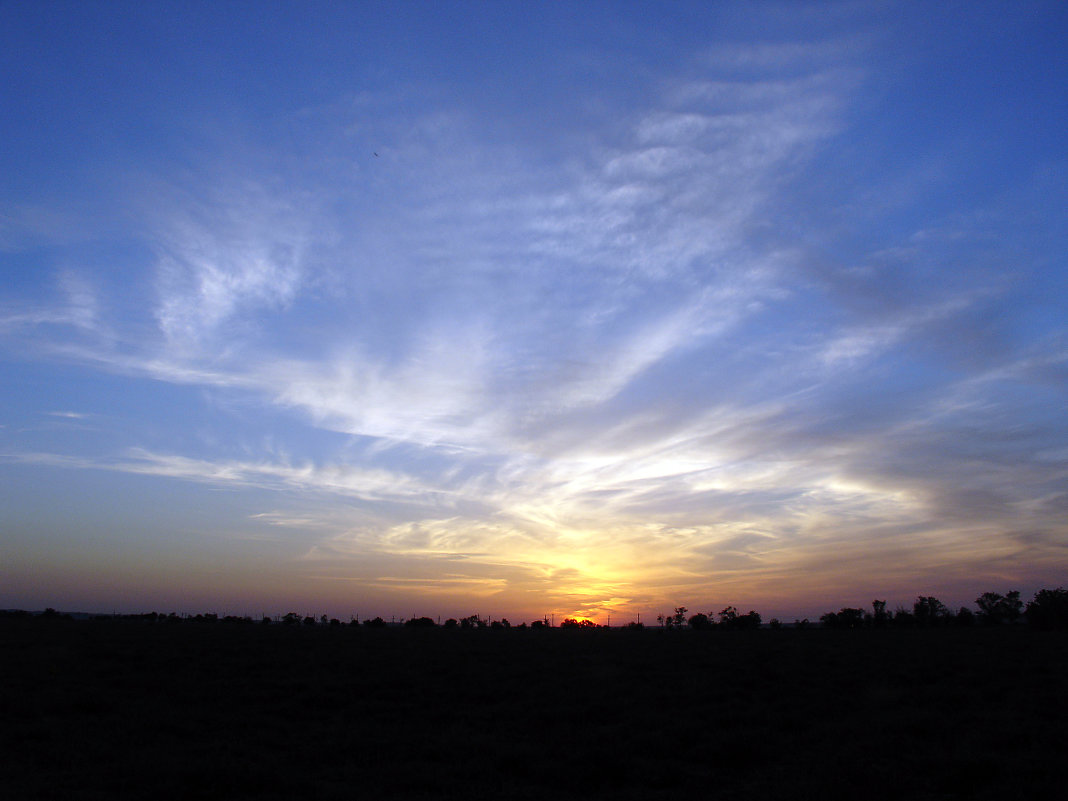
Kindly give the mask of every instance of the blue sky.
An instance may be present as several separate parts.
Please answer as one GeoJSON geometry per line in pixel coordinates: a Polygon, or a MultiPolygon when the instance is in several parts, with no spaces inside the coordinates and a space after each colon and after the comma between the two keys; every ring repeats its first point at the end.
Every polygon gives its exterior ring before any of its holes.
{"type": "Polygon", "coordinates": [[[3,3],[0,14],[0,404],[0,606],[349,614],[646,617],[679,604],[707,611],[731,604],[790,619],[881,598],[904,604],[922,592],[962,605],[984,592],[1062,585],[1068,560],[1068,190],[1068,11],[1062,3],[849,3],[351,3],[3,3]]]}

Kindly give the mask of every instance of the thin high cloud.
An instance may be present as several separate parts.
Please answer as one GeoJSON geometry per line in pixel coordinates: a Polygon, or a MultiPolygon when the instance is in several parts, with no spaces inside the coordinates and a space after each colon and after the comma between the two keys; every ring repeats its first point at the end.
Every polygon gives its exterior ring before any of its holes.
{"type": "Polygon", "coordinates": [[[1055,333],[1031,337],[1011,307],[1013,287],[986,246],[991,215],[946,216],[869,235],[876,219],[910,193],[883,186],[821,185],[820,174],[854,115],[863,41],[721,48],[646,88],[644,106],[611,114],[563,164],[545,149],[491,141],[461,105],[412,114],[401,100],[368,95],[295,114],[294,123],[325,128],[268,169],[250,163],[248,180],[213,181],[210,164],[190,182],[208,189],[167,193],[143,228],[152,258],[137,326],[108,319],[108,298],[68,280],[63,303],[10,312],[4,332],[64,319],[86,336],[37,341],[39,350],[114,374],[197,390],[205,408],[238,408],[228,420],[248,426],[241,441],[219,421],[166,448],[128,441],[108,454],[76,456],[8,448],[7,459],[45,466],[96,469],[274,493],[279,499],[248,520],[300,542],[306,574],[429,598],[463,592],[502,603],[538,602],[574,612],[620,610],[709,591],[781,598],[822,586],[852,587],[842,571],[872,564],[901,582],[965,564],[988,576],[1026,556],[1034,565],[1053,565],[1062,555],[1067,441],[1050,410],[1064,399],[1066,349],[1055,333]],[[986,320],[1009,319],[1019,338],[988,334],[986,320]],[[1026,426],[1010,422],[1011,409],[1031,408],[1026,426]],[[114,336],[92,338],[106,321],[114,336]]]}
{"type": "MultiPolygon", "coordinates": [[[[309,318],[286,317],[286,307],[298,301],[303,275],[297,231],[314,227],[289,203],[263,212],[260,197],[179,214],[161,241],[156,318],[168,348],[143,360],[162,377],[195,382],[223,369],[232,376],[219,381],[266,387],[281,405],[304,409],[313,421],[351,433],[402,441],[495,448],[492,440],[513,435],[532,414],[541,418],[607,402],[662,359],[730,328],[775,294],[776,255],[744,253],[745,219],[774,185],[774,174],[798,137],[794,129],[768,117],[729,121],[733,134],[748,126],[752,136],[708,137],[701,129],[672,136],[691,156],[684,171],[649,143],[676,112],[656,112],[638,120],[631,150],[606,149],[574,184],[545,197],[530,195],[518,205],[544,209],[504,243],[505,223],[473,203],[474,217],[446,220],[437,256],[429,262],[399,252],[398,275],[407,275],[412,304],[426,306],[428,314],[407,329],[373,311],[368,315],[392,332],[396,353],[370,356],[358,341],[368,334],[367,298],[358,298],[351,326],[330,330],[314,360],[288,362],[269,350],[250,351],[240,343],[257,343],[262,324],[290,329],[309,318]],[[189,361],[186,347],[217,340],[217,329],[230,321],[222,355],[235,348],[242,358],[221,368],[218,351],[207,361],[189,361]],[[580,286],[560,314],[552,314],[548,292],[568,272],[577,272],[580,286]],[[671,224],[652,231],[645,215],[657,207],[636,198],[661,199],[671,224]],[[442,276],[435,265],[441,259],[453,264],[454,276],[442,276]],[[749,189],[732,180],[740,171],[748,177],[749,189]],[[574,352],[560,359],[565,335],[574,352]],[[480,254],[470,267],[463,250],[480,254]],[[428,277],[437,296],[423,295],[428,277]],[[544,262],[547,249],[558,263],[544,262]]],[[[362,254],[335,251],[328,272],[347,274],[352,294],[381,295],[375,264],[362,254]]],[[[390,278],[386,304],[396,304],[397,278],[390,278]]],[[[438,208],[427,207],[432,231],[438,208]]],[[[421,174],[423,162],[406,167],[421,174]]],[[[320,295],[315,305],[332,305],[320,295]]]]}
{"type": "Polygon", "coordinates": [[[64,269],[57,275],[54,286],[62,299],[57,302],[32,304],[0,304],[0,333],[6,330],[17,334],[43,326],[58,326],[89,334],[101,333],[99,329],[101,325],[98,292],[83,273],[70,269],[64,269]]]}
{"type": "Polygon", "coordinates": [[[99,469],[184,480],[224,487],[242,487],[276,491],[316,491],[365,500],[432,499],[437,490],[420,484],[412,476],[393,473],[383,469],[367,469],[341,464],[326,465],[300,464],[265,460],[254,462],[204,460],[134,449],[122,457],[99,459],[44,453],[24,453],[3,455],[3,461],[67,468],[99,469]]]}
{"type": "MultiPolygon", "coordinates": [[[[258,320],[264,312],[282,312],[298,293],[303,276],[303,234],[299,229],[297,210],[285,203],[265,197],[265,190],[245,185],[238,194],[232,190],[216,201],[191,203],[175,211],[162,223],[164,235],[158,240],[157,288],[158,300],[154,313],[161,332],[170,346],[195,347],[217,343],[218,328],[234,320],[248,324],[258,320]]],[[[249,335],[239,327],[227,329],[225,339],[249,335]]]]}

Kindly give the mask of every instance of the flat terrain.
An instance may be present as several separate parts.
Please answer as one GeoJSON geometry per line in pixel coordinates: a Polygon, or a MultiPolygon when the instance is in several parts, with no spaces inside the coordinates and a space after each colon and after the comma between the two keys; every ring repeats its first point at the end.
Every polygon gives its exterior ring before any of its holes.
{"type": "Polygon", "coordinates": [[[680,799],[1063,799],[1065,713],[1068,708],[1068,636],[1063,632],[1041,632],[1022,627],[988,629],[735,632],[419,630],[20,619],[0,621],[0,766],[5,798],[16,799],[343,799],[680,799]]]}

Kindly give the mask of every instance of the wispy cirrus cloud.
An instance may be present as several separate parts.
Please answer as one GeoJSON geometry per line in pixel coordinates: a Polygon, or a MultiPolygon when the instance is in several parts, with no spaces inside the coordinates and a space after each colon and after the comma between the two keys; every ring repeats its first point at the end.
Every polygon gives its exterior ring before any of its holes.
{"type": "MultiPolygon", "coordinates": [[[[471,593],[487,599],[547,599],[552,606],[588,612],[654,603],[710,587],[771,597],[849,583],[858,566],[877,564],[882,575],[931,577],[953,563],[991,574],[1026,553],[1035,564],[1054,565],[1063,534],[1065,433],[1050,410],[1063,408],[1065,369],[1056,313],[1036,319],[1020,310],[1011,215],[931,211],[916,199],[948,179],[935,160],[917,159],[889,176],[864,161],[881,123],[857,97],[875,68],[863,37],[705,47],[676,70],[634,79],[627,108],[588,106],[535,135],[509,136],[507,120],[491,127],[447,87],[366,92],[298,112],[280,111],[284,148],[265,135],[252,157],[240,136],[179,174],[162,170],[151,191],[130,202],[142,249],[137,281],[95,284],[89,267],[63,272],[55,302],[6,303],[0,330],[48,357],[115,377],[120,400],[132,386],[153,386],[136,428],[114,424],[106,441],[4,442],[7,463],[110,471],[277,494],[263,511],[240,521],[300,542],[302,572],[394,593],[471,593]]],[[[56,399],[47,408],[95,408],[56,399]]]]}
{"type": "Polygon", "coordinates": [[[228,323],[238,323],[226,329],[226,340],[249,335],[248,329],[262,312],[281,312],[297,296],[303,279],[303,249],[307,235],[302,229],[306,216],[283,199],[269,196],[264,188],[247,184],[236,190],[214,193],[194,201],[187,199],[155,224],[159,227],[157,277],[158,301],[154,312],[161,331],[169,345],[183,347],[209,346],[218,341],[219,328],[228,323]]]}
{"type": "Polygon", "coordinates": [[[338,464],[334,465],[292,464],[285,462],[258,461],[254,462],[206,460],[134,449],[124,456],[112,458],[94,458],[45,453],[9,453],[0,457],[3,461],[57,467],[107,470],[177,479],[221,486],[238,486],[274,490],[298,490],[328,492],[343,496],[368,500],[415,498],[424,500],[436,492],[433,488],[422,486],[410,475],[392,473],[386,470],[338,464]]]}
{"type": "Polygon", "coordinates": [[[18,333],[18,329],[32,328],[40,326],[55,326],[66,327],[88,335],[100,333],[101,324],[98,291],[82,272],[64,268],[56,277],[55,284],[62,299],[57,302],[30,304],[0,304],[0,331],[6,330],[18,333]]]}

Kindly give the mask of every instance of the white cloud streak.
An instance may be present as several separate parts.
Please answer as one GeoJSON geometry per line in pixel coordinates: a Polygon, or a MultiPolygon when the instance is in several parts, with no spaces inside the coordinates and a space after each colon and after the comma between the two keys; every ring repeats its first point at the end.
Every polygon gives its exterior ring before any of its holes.
{"type": "Polygon", "coordinates": [[[261,312],[284,310],[296,297],[302,281],[304,235],[295,221],[304,217],[288,204],[264,197],[265,191],[255,186],[244,186],[239,194],[187,204],[161,222],[165,236],[161,237],[157,284],[159,297],[155,315],[162,332],[170,344],[181,348],[208,346],[217,341],[217,330],[234,317],[248,324],[261,312]]]}
{"type": "MultiPolygon", "coordinates": [[[[595,135],[568,165],[484,140],[458,109],[380,122],[381,132],[352,129],[351,119],[331,120],[346,148],[363,148],[362,135],[395,134],[371,164],[355,163],[344,147],[323,157],[336,172],[312,204],[298,191],[270,192],[271,181],[232,182],[194,197],[169,195],[151,221],[155,297],[147,301],[154,332],[114,325],[114,340],[50,341],[51,352],[116,373],[193,387],[253,406],[260,425],[328,439],[331,445],[302,460],[233,457],[232,451],[194,455],[136,447],[110,459],[7,449],[6,462],[123,472],[204,483],[391,506],[356,525],[337,517],[275,507],[252,521],[308,536],[307,563],[338,555],[348,565],[360,554],[462,562],[465,568],[440,580],[381,573],[380,586],[420,585],[428,592],[470,585],[488,594],[573,586],[573,604],[630,602],[714,580],[774,583],[804,570],[814,583],[844,563],[901,549],[902,571],[920,568],[923,549],[937,546],[942,557],[994,564],[1020,553],[1023,528],[1036,559],[1046,559],[1064,532],[1064,435],[1054,421],[1023,434],[996,417],[999,384],[1040,380],[1063,398],[1064,350],[1045,344],[1024,359],[1015,351],[965,376],[947,373],[926,340],[931,330],[964,331],[963,318],[999,301],[997,286],[926,280],[946,253],[930,234],[876,242],[862,259],[820,260],[808,242],[832,239],[840,229],[790,235],[787,195],[841,128],[861,73],[847,65],[859,43],[717,48],[692,75],[664,82],[654,103],[595,135]],[[883,403],[887,355],[901,359],[902,402],[883,403]]],[[[91,282],[70,271],[61,278],[65,301],[54,308],[20,308],[0,317],[4,332],[55,322],[98,332],[106,315],[91,282]]],[[[976,233],[965,229],[951,247],[965,249],[976,233]]]]}

